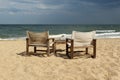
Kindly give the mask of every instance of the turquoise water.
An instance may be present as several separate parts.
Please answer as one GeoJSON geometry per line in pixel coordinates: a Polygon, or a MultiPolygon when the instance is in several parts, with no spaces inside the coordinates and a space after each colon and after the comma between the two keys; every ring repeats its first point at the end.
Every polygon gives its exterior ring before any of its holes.
{"type": "MultiPolygon", "coordinates": [[[[38,32],[47,31],[47,29],[50,33],[50,35],[65,34],[71,34],[71,33],[73,30],[85,32],[95,30],[97,30],[97,34],[99,34],[103,36],[106,36],[103,34],[103,35],[99,33],[103,32],[102,33],[106,33],[110,31],[113,33],[113,32],[116,33],[118,33],[115,35],[120,36],[120,34],[117,34],[120,32],[120,25],[116,25],[112,24],[108,25],[104,24],[97,25],[99,24],[88,25],[82,24],[68,24],[70,25],[64,24],[41,24],[33,25],[29,24],[21,25],[14,25],[16,24],[12,25],[12,24],[9,25],[5,24],[7,25],[3,24],[5,25],[0,25],[0,38],[2,39],[13,38],[17,38],[24,37],[26,36],[26,32],[27,30],[32,31],[38,32]],[[113,30],[115,31],[112,32],[112,30],[113,30]],[[105,31],[106,30],[108,31],[105,31]]],[[[115,34],[111,34],[109,35],[113,35],[115,34]]]]}

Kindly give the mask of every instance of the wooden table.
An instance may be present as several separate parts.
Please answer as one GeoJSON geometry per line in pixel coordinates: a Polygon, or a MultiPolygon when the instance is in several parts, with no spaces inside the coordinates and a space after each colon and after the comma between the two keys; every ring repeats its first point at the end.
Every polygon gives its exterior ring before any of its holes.
{"type": "Polygon", "coordinates": [[[58,55],[56,54],[57,50],[56,47],[57,49],[57,44],[66,44],[66,40],[55,40],[54,42],[54,46],[55,50],[54,48],[55,53],[54,51],[55,55],[58,55]]]}

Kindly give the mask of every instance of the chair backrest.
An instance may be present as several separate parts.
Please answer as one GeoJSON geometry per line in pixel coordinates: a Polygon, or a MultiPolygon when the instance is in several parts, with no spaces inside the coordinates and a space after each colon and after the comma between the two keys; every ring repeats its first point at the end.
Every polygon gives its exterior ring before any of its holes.
{"type": "Polygon", "coordinates": [[[75,42],[76,42],[82,43],[91,44],[92,41],[95,36],[96,32],[95,31],[87,32],[83,32],[73,31],[72,34],[72,40],[73,38],[75,42]]]}
{"type": "Polygon", "coordinates": [[[29,44],[47,44],[47,40],[49,36],[49,31],[43,32],[38,32],[40,33],[36,32],[27,31],[27,36],[29,39],[29,44]]]}

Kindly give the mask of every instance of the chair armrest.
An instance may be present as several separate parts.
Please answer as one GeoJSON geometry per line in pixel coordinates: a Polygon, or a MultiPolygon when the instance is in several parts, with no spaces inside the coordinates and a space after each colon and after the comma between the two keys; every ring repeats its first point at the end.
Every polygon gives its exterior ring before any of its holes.
{"type": "Polygon", "coordinates": [[[66,43],[73,43],[74,40],[69,38],[66,38],[66,43]]]}
{"type": "Polygon", "coordinates": [[[56,40],[53,38],[49,38],[47,39],[49,43],[49,41],[55,42],[54,41],[56,40]]]}
{"type": "Polygon", "coordinates": [[[74,40],[69,38],[66,38],[66,45],[68,45],[72,47],[73,47],[74,43],[74,40]]]}
{"type": "Polygon", "coordinates": [[[93,39],[92,41],[92,45],[96,45],[96,39],[93,39]]]}
{"type": "Polygon", "coordinates": [[[49,38],[47,39],[47,43],[50,47],[50,44],[54,45],[55,39],[53,38],[49,38]]]}
{"type": "Polygon", "coordinates": [[[26,40],[29,40],[29,38],[26,38],[26,40]]]}
{"type": "Polygon", "coordinates": [[[54,41],[56,39],[52,38],[47,38],[50,40],[54,41]]]}
{"type": "Polygon", "coordinates": [[[93,44],[96,45],[96,39],[93,39],[93,44]]]}
{"type": "Polygon", "coordinates": [[[29,45],[29,38],[26,38],[26,45],[29,45]]]}

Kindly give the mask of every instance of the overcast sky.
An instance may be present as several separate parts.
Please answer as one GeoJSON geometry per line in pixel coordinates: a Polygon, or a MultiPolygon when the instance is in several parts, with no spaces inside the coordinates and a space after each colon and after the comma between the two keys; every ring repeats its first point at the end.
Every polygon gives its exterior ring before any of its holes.
{"type": "Polygon", "coordinates": [[[0,0],[0,24],[120,24],[120,0],[0,0]]]}

